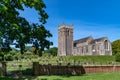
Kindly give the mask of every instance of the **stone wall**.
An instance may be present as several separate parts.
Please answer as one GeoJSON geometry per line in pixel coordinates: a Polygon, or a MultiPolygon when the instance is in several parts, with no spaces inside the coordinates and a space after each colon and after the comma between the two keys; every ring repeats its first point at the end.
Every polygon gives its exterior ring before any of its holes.
{"type": "Polygon", "coordinates": [[[94,73],[105,72],[120,72],[120,66],[114,66],[116,65],[112,66],[84,66],[84,69],[86,74],[90,73],[94,73]]]}
{"type": "Polygon", "coordinates": [[[120,72],[120,66],[67,66],[53,65],[48,64],[50,65],[41,65],[37,62],[34,62],[33,65],[33,74],[36,75],[76,75],[87,74],[92,73],[107,72],[120,72]]]}

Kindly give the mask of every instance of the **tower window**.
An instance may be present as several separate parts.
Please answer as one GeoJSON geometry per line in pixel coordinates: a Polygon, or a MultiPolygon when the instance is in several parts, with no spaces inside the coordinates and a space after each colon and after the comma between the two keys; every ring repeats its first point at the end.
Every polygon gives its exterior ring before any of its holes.
{"type": "Polygon", "coordinates": [[[107,49],[108,49],[108,41],[106,39],[104,42],[104,48],[107,49]]]}
{"type": "Polygon", "coordinates": [[[70,33],[70,30],[67,30],[67,34],[69,37],[70,33]]]}

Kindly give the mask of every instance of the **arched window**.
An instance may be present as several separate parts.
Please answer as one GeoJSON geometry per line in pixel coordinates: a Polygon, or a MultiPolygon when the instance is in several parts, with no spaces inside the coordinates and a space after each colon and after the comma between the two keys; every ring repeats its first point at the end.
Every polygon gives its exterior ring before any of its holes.
{"type": "Polygon", "coordinates": [[[81,47],[82,52],[81,50],[82,54],[84,51],[83,52],[83,47],[81,47]]]}
{"type": "Polygon", "coordinates": [[[76,43],[74,43],[74,47],[76,47],[76,43]]]}
{"type": "Polygon", "coordinates": [[[88,53],[88,46],[86,46],[86,53],[88,53]]]}
{"type": "Polygon", "coordinates": [[[104,49],[108,49],[108,41],[106,39],[104,42],[104,49]]]}
{"type": "Polygon", "coordinates": [[[95,52],[95,45],[92,46],[92,51],[95,52]]]}
{"type": "Polygon", "coordinates": [[[70,30],[67,30],[67,34],[69,37],[70,33],[70,30]]]}

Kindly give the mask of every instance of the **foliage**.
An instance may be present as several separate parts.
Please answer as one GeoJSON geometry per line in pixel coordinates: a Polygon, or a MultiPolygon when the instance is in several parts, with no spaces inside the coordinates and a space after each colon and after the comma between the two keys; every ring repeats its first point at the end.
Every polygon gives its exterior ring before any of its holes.
{"type": "Polygon", "coordinates": [[[48,54],[53,56],[57,56],[57,52],[58,48],[56,47],[52,47],[54,48],[51,48],[45,51],[45,53],[49,53],[48,54]]]}
{"type": "MultiPolygon", "coordinates": [[[[33,43],[33,47],[35,47],[35,52],[34,52],[36,55],[38,50],[40,56],[41,55],[42,57],[42,51],[44,51],[44,47],[45,48],[49,49],[49,46],[53,44],[53,43],[48,40],[46,40],[46,37],[52,37],[52,36],[49,31],[44,28],[44,26],[40,25],[42,26],[37,25],[33,25],[34,29],[33,30],[32,38],[35,39],[33,43]],[[41,35],[41,36],[40,37],[40,35],[41,35]],[[40,47],[40,48],[39,49],[39,47],[40,47]]],[[[32,41],[33,41],[33,40],[32,39],[32,41]]]]}
{"type": "Polygon", "coordinates": [[[0,57],[0,61],[2,61],[3,60],[1,54],[0,57]]]}
{"type": "Polygon", "coordinates": [[[31,48],[31,46],[26,46],[25,49],[27,51],[31,51],[32,46],[31,48]]]}
{"type": "Polygon", "coordinates": [[[120,40],[116,40],[112,42],[112,49],[113,55],[118,54],[116,53],[120,53],[120,40]]]}
{"type": "Polygon", "coordinates": [[[17,52],[14,48],[13,50],[9,52],[3,53],[4,54],[3,58],[4,56],[3,60],[10,61],[15,60],[15,56],[17,55],[18,51],[17,52]]]}
{"type": "Polygon", "coordinates": [[[2,51],[1,50],[0,48],[0,61],[2,61],[4,56],[2,51]]]}
{"type": "Polygon", "coordinates": [[[120,53],[117,53],[115,56],[115,60],[118,62],[120,62],[120,53]]]}
{"type": "Polygon", "coordinates": [[[7,61],[19,60],[26,59],[38,58],[38,56],[36,56],[30,52],[28,51],[27,50],[24,54],[20,54],[19,51],[18,51],[14,49],[13,50],[4,54],[5,53],[1,54],[0,55],[0,61],[6,60],[7,61]]]}
{"type": "Polygon", "coordinates": [[[45,5],[43,1],[44,0],[0,0],[0,44],[3,43],[3,39],[5,39],[8,44],[9,45],[13,43],[13,41],[16,41],[17,42],[16,47],[19,48],[20,48],[21,54],[23,54],[25,49],[25,44],[27,44],[31,42],[34,42],[34,40],[37,40],[39,44],[39,48],[40,46],[43,51],[44,49],[45,48],[49,48],[49,47],[51,44],[52,43],[48,40],[47,39],[48,37],[52,37],[52,35],[49,31],[45,29],[44,25],[46,22],[46,20],[48,17],[47,13],[45,11],[46,6],[45,5]],[[22,18],[19,14],[20,11],[24,11],[24,7],[25,7],[29,8],[34,9],[38,12],[39,16],[39,18],[38,18],[40,22],[40,24],[35,23],[31,23],[31,25],[23,16],[22,18]]]}
{"type": "Polygon", "coordinates": [[[8,77],[4,77],[0,76],[0,80],[13,80],[13,78],[8,77]]]}

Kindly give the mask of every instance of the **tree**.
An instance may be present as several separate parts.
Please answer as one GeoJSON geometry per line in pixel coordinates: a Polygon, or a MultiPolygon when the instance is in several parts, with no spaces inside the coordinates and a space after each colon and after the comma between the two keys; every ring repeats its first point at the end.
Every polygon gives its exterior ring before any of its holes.
{"type": "Polygon", "coordinates": [[[115,60],[118,62],[120,62],[120,53],[117,53],[115,56],[115,60]]]}
{"type": "Polygon", "coordinates": [[[57,52],[58,48],[56,47],[52,47],[54,48],[51,48],[45,51],[45,53],[48,53],[54,56],[57,56],[57,52]]]}
{"type": "Polygon", "coordinates": [[[39,25],[35,24],[37,25],[33,24],[32,26],[33,26],[32,32],[32,36],[30,37],[32,37],[33,45],[35,48],[35,53],[36,55],[38,50],[40,56],[42,56],[42,51],[44,51],[44,47],[45,48],[49,49],[49,46],[53,44],[53,43],[48,40],[46,40],[46,37],[52,37],[52,35],[49,31],[45,29],[43,25],[39,25]],[[39,36],[40,35],[42,36],[39,36]],[[33,39],[34,39],[34,40],[33,41],[33,39]],[[40,48],[39,49],[39,47],[40,47],[40,48]]]}
{"type": "Polygon", "coordinates": [[[119,53],[120,53],[120,40],[116,40],[112,42],[112,49],[113,55],[115,55],[119,53]]]}
{"type": "Polygon", "coordinates": [[[23,54],[25,49],[25,44],[27,44],[32,41],[33,43],[35,39],[36,40],[39,42],[39,47],[41,47],[43,51],[45,47],[46,48],[49,48],[50,44],[51,46],[52,44],[48,39],[47,41],[47,37],[52,37],[52,35],[49,31],[45,29],[44,24],[45,24],[48,17],[48,16],[44,9],[46,8],[45,4],[44,4],[43,0],[0,0],[0,39],[2,43],[3,39],[7,41],[10,44],[12,44],[14,40],[15,41],[17,42],[16,47],[20,48],[21,54],[23,54]],[[29,23],[25,18],[20,16],[19,13],[20,9],[22,11],[24,11],[24,7],[32,8],[36,10],[38,12],[39,16],[39,18],[40,24],[33,23],[29,23]]]}

